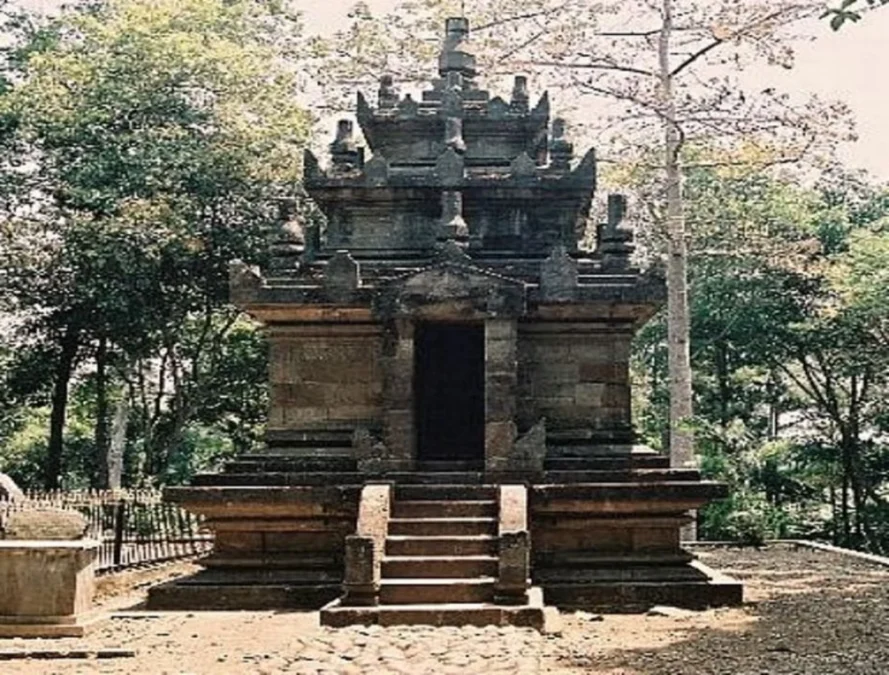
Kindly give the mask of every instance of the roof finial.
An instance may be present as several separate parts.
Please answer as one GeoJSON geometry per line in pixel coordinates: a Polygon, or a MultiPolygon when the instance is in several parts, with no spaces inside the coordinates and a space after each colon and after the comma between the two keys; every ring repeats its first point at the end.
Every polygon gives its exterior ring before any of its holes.
{"type": "Polygon", "coordinates": [[[472,79],[476,74],[476,65],[475,58],[469,50],[468,42],[470,31],[468,19],[464,17],[451,17],[446,20],[445,35],[442,51],[439,58],[439,72],[444,78],[448,72],[458,71],[466,78],[472,79]]]}

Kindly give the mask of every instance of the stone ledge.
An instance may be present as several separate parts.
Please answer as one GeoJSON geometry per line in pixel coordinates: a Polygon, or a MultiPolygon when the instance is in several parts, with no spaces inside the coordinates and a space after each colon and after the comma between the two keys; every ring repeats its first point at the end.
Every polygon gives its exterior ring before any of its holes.
{"type": "Polygon", "coordinates": [[[104,614],[97,613],[76,617],[0,617],[0,638],[76,638],[83,637],[102,625],[107,618],[104,614]]]}
{"type": "Polygon", "coordinates": [[[14,552],[18,549],[30,551],[38,550],[43,551],[65,550],[68,551],[73,550],[78,551],[91,550],[100,547],[101,543],[96,540],[88,539],[64,541],[56,540],[0,540],[0,551],[10,551],[14,552]]]}
{"type": "Polygon", "coordinates": [[[147,607],[151,610],[197,610],[218,611],[222,610],[259,611],[286,609],[298,609],[317,610],[342,594],[342,583],[305,584],[300,585],[264,583],[259,579],[254,583],[223,584],[219,583],[196,583],[185,578],[159,585],[150,589],[147,607]]]}
{"type": "Polygon", "coordinates": [[[721,606],[740,606],[743,602],[743,585],[738,581],[711,569],[695,560],[688,565],[689,569],[703,576],[704,580],[692,581],[651,582],[641,581],[592,582],[561,583],[556,581],[545,582],[544,595],[547,604],[556,606],[560,609],[578,609],[624,613],[634,613],[645,611],[656,605],[668,605],[682,608],[699,610],[721,606]]]}
{"type": "Polygon", "coordinates": [[[506,606],[489,603],[450,603],[432,604],[386,605],[371,607],[343,607],[338,599],[321,609],[321,623],[326,626],[341,627],[352,625],[377,625],[384,626],[407,625],[456,626],[485,626],[489,625],[527,627],[543,631],[545,620],[543,594],[539,588],[531,588],[528,594],[529,600],[526,605],[506,606]]]}

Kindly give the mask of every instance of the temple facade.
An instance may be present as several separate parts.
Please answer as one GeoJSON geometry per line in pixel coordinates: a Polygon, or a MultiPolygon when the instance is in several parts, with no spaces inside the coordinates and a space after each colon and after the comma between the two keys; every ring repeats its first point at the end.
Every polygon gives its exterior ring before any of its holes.
{"type": "Polygon", "coordinates": [[[664,277],[633,266],[633,236],[622,195],[609,196],[606,220],[596,228],[594,252],[581,249],[597,181],[595,152],[576,157],[562,119],[551,119],[548,95],[532,103],[525,78],[517,77],[508,100],[480,89],[465,18],[448,20],[437,77],[419,99],[397,93],[390,77],[382,77],[374,106],[359,93],[356,116],[364,144],[350,120],[340,121],[327,163],[305,154],[305,188],[326,218],[322,227],[290,223],[275,244],[271,269],[232,266],[232,300],[263,324],[270,351],[270,404],[265,451],[229,462],[220,473],[198,476],[191,487],[168,489],[167,497],[204,516],[216,535],[216,547],[198,576],[153,589],[151,603],[157,607],[253,608],[325,605],[325,622],[540,623],[542,604],[632,611],[660,602],[693,607],[741,602],[741,586],[705,568],[680,546],[679,532],[693,510],[726,493],[723,486],[701,480],[696,468],[671,468],[667,457],[637,445],[631,422],[629,363],[632,335],[664,304],[664,277]]]}

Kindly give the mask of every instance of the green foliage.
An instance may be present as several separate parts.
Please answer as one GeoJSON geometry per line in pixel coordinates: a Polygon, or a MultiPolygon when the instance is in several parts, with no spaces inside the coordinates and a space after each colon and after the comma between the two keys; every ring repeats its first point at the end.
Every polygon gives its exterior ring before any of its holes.
{"type": "Polygon", "coordinates": [[[848,22],[854,23],[860,21],[863,9],[873,9],[883,5],[889,4],[889,0],[842,0],[841,4],[837,7],[826,9],[821,18],[825,18],[829,19],[831,28],[835,31],[839,30],[848,22]]]}
{"type": "MultiPolygon", "coordinates": [[[[802,188],[790,177],[728,166],[689,170],[691,285],[692,335],[697,443],[706,476],[729,483],[732,495],[728,501],[708,506],[701,514],[701,535],[755,542],[764,537],[821,536],[842,544],[879,551],[887,549],[884,490],[889,473],[885,467],[889,389],[889,295],[886,272],[889,267],[886,227],[889,191],[856,175],[831,171],[813,188],[802,188]]],[[[644,384],[635,401],[640,430],[653,445],[662,446],[667,427],[666,330],[662,317],[646,326],[637,339],[634,356],[635,377],[644,384]]]]}
{"type": "Polygon", "coordinates": [[[312,120],[295,101],[299,74],[281,56],[291,54],[300,24],[283,6],[237,0],[114,0],[67,10],[45,25],[22,23],[22,41],[7,62],[9,88],[0,97],[0,118],[6,121],[6,146],[13,150],[3,186],[8,187],[7,219],[0,231],[0,307],[20,318],[15,338],[46,375],[19,394],[51,402],[53,414],[48,441],[47,484],[57,483],[63,455],[92,455],[93,471],[102,467],[110,447],[111,405],[122,396],[129,398],[128,445],[141,447],[143,473],[127,473],[134,482],[165,478],[193,424],[212,428],[210,445],[228,442],[243,450],[255,440],[262,396],[257,394],[256,376],[263,359],[250,332],[227,305],[229,261],[262,262],[287,205],[300,201],[301,155],[312,120]],[[92,395],[95,438],[90,448],[62,437],[69,379],[82,380],[95,367],[92,395]]]}

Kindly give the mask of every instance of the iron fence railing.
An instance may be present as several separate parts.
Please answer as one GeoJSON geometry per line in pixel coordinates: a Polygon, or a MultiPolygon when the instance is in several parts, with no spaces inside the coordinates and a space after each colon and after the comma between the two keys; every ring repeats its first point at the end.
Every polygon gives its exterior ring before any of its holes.
{"type": "Polygon", "coordinates": [[[190,557],[208,552],[212,546],[213,536],[203,529],[200,518],[175,505],[162,501],[160,490],[128,490],[124,491],[38,491],[26,493],[26,499],[19,501],[0,501],[0,518],[13,510],[42,509],[49,508],[78,511],[88,522],[87,536],[102,542],[97,571],[112,571],[140,565],[190,557]]]}

